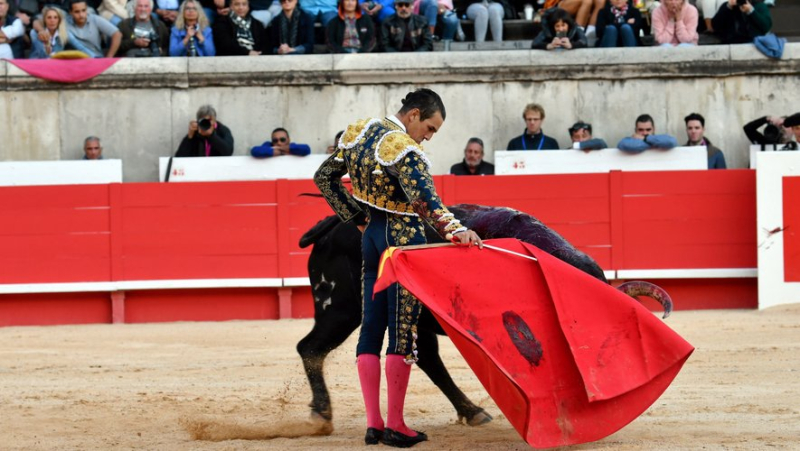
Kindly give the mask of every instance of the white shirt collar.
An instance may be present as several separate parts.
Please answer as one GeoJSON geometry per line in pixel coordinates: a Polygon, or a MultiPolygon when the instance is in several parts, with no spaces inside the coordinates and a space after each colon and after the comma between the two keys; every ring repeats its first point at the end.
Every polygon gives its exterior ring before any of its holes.
{"type": "Polygon", "coordinates": [[[394,123],[400,127],[403,131],[403,132],[407,132],[406,128],[403,124],[395,115],[392,115],[387,117],[388,120],[394,123]]]}

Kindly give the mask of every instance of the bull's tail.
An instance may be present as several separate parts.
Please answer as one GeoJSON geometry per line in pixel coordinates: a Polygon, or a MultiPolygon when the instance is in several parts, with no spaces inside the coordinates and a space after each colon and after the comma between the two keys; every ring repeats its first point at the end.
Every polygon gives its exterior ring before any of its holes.
{"type": "Polygon", "coordinates": [[[316,243],[319,238],[324,236],[337,225],[341,223],[339,216],[333,215],[325,218],[320,221],[302,236],[299,242],[299,247],[304,248],[312,244],[316,243]]]}
{"type": "Polygon", "coordinates": [[[665,290],[654,284],[642,281],[632,281],[630,282],[626,282],[617,287],[622,292],[632,297],[637,298],[637,296],[647,296],[659,302],[665,310],[662,318],[666,319],[670,314],[673,308],[673,304],[671,298],[665,290]]]}

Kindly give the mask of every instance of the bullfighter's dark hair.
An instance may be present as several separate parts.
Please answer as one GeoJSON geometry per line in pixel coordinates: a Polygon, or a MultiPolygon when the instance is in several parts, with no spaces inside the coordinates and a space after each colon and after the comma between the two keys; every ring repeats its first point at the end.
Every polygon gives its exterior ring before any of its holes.
{"type": "Polygon", "coordinates": [[[700,122],[702,127],[706,126],[705,125],[705,121],[703,116],[697,113],[691,113],[684,118],[685,123],[688,124],[689,121],[695,120],[700,122]]]}
{"type": "Polygon", "coordinates": [[[420,109],[420,120],[428,119],[438,112],[441,114],[443,120],[446,119],[446,112],[445,107],[441,98],[438,94],[431,90],[426,88],[420,88],[415,91],[408,93],[402,101],[402,107],[398,113],[404,114],[415,108],[420,109]]]}

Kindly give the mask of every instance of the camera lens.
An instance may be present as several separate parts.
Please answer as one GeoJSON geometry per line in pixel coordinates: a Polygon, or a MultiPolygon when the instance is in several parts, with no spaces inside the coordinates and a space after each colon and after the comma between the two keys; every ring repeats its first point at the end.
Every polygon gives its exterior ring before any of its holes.
{"type": "Polygon", "coordinates": [[[201,130],[205,131],[209,130],[212,126],[211,121],[207,118],[203,118],[198,121],[198,128],[201,130]]]}

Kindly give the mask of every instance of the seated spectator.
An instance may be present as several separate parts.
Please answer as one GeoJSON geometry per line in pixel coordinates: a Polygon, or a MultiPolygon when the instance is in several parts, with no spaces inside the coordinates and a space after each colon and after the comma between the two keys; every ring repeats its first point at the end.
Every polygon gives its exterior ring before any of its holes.
{"type": "Polygon", "coordinates": [[[279,127],[272,131],[271,141],[264,142],[262,145],[251,148],[251,156],[258,158],[263,158],[286,155],[303,156],[308,156],[311,152],[310,147],[305,144],[301,144],[290,142],[290,138],[287,130],[279,127]]]}
{"type": "Polygon", "coordinates": [[[361,3],[362,12],[372,18],[375,25],[376,25],[376,29],[387,19],[396,13],[394,6],[394,0],[368,0],[361,3]]]}
{"type": "Polygon", "coordinates": [[[768,33],[772,27],[772,19],[768,8],[763,0],[729,0],[721,6],[712,20],[712,24],[715,34],[719,37],[723,44],[750,43],[758,36],[762,36],[768,33]]]}
{"type": "Polygon", "coordinates": [[[25,26],[21,20],[10,12],[10,5],[8,0],[0,0],[0,59],[24,58],[24,43],[22,39],[25,33],[25,26]]]}
{"type": "Polygon", "coordinates": [[[98,13],[104,18],[112,23],[113,25],[118,26],[121,21],[130,17],[130,15],[126,7],[127,3],[127,0],[102,0],[102,2],[98,8],[98,13]]]}
{"type": "Polygon", "coordinates": [[[491,28],[492,37],[494,42],[502,42],[503,24],[502,22],[504,18],[505,10],[502,3],[491,0],[467,0],[467,7],[466,14],[469,19],[474,21],[475,42],[485,42],[486,38],[487,30],[491,28]]]}
{"type": "Polygon", "coordinates": [[[677,140],[673,137],[669,135],[656,135],[653,118],[649,114],[644,114],[637,117],[635,124],[635,132],[632,137],[623,138],[617,145],[617,149],[630,153],[640,153],[648,149],[657,149],[668,150],[678,146],[677,140]]]}
{"type": "Polygon", "coordinates": [[[480,138],[474,137],[469,139],[464,151],[465,156],[463,161],[452,166],[450,170],[450,174],[457,175],[494,175],[494,165],[483,160],[484,154],[484,146],[483,142],[480,138]]]}
{"type": "Polygon", "coordinates": [[[507,146],[507,150],[555,150],[560,148],[558,143],[554,138],[544,135],[541,128],[546,115],[544,109],[541,105],[534,103],[526,105],[522,116],[526,124],[526,128],[521,136],[511,139],[507,146]]]}
{"type": "Polygon", "coordinates": [[[777,145],[790,143],[792,139],[792,135],[791,128],[785,126],[785,116],[764,116],[748,123],[744,127],[745,133],[752,144],[769,145],[777,145]],[[767,124],[762,134],[758,129],[767,124]]]}
{"type": "Polygon", "coordinates": [[[298,0],[281,0],[282,13],[278,14],[273,20],[268,31],[268,48],[271,53],[280,55],[301,54],[311,54],[314,50],[314,20],[312,16],[302,10],[297,8],[298,0]]]}
{"type": "Polygon", "coordinates": [[[573,144],[571,148],[585,151],[598,150],[608,148],[607,143],[602,139],[592,137],[592,125],[579,120],[568,129],[573,144]]]}
{"type": "Polygon", "coordinates": [[[685,0],[662,0],[661,5],[654,10],[651,16],[652,28],[654,32],[656,42],[662,46],[668,47],[681,46],[692,46],[697,45],[699,36],[697,32],[698,20],[698,13],[696,8],[685,0]]]}
{"type": "Polygon", "coordinates": [[[704,21],[703,25],[705,33],[710,34],[714,32],[712,23],[712,19],[721,5],[728,0],[698,0],[695,5],[699,14],[703,17],[704,21]]]}
{"type": "Polygon", "coordinates": [[[335,136],[333,145],[327,147],[326,152],[326,154],[330,154],[334,153],[338,145],[340,138],[344,132],[344,130],[342,130],[338,132],[335,136]]]}
{"type": "Polygon", "coordinates": [[[256,56],[265,53],[267,48],[266,37],[266,32],[263,26],[258,20],[254,20],[250,14],[248,0],[231,0],[230,13],[217,19],[212,27],[215,47],[217,55],[223,56],[244,55],[256,56]]]}
{"type": "Polygon", "coordinates": [[[712,144],[704,135],[704,125],[705,121],[702,115],[696,113],[692,113],[685,117],[686,130],[688,139],[686,146],[706,146],[708,159],[708,169],[726,169],[726,165],[724,155],[721,150],[712,144]]]}
{"type": "Polygon", "coordinates": [[[42,12],[42,16],[43,26],[50,38],[44,42],[41,41],[36,30],[32,29],[30,35],[32,49],[29,55],[29,59],[41,59],[50,58],[52,55],[65,49],[68,42],[68,37],[67,26],[64,12],[60,9],[49,5],[43,7],[42,12]]]}
{"type": "MultiPolygon", "coordinates": [[[[302,5],[300,5],[301,10],[307,14],[311,18],[312,27],[315,22],[319,21],[323,28],[327,26],[328,23],[338,15],[337,4],[337,0],[303,0],[302,5]]],[[[297,7],[297,2],[295,2],[294,7],[297,7]]],[[[285,6],[283,8],[284,12],[286,11],[285,6]]]]}
{"type": "MultiPolygon", "coordinates": [[[[94,58],[99,58],[103,57],[110,58],[116,55],[121,43],[122,35],[118,28],[105,19],[95,14],[89,14],[86,1],[80,0],[75,0],[70,4],[69,15],[67,19],[70,46],[89,55],[94,58]],[[111,41],[104,55],[102,48],[102,37],[111,41]]],[[[33,26],[38,31],[40,40],[47,34],[33,26]]]]}
{"type": "Polygon", "coordinates": [[[234,139],[229,129],[217,120],[217,113],[211,105],[203,105],[198,109],[195,120],[190,121],[187,135],[180,144],[175,157],[199,157],[232,156],[234,148],[234,139]]]}
{"type": "Polygon", "coordinates": [[[155,13],[168,28],[167,29],[171,28],[177,19],[179,12],[179,0],[153,0],[157,3],[154,6],[155,13]]]}
{"type": "Polygon", "coordinates": [[[362,13],[358,5],[358,0],[339,0],[339,15],[328,23],[326,31],[326,39],[331,53],[367,53],[372,51],[376,44],[375,28],[372,18],[362,13]]]}
{"type": "Polygon", "coordinates": [[[397,12],[383,22],[381,37],[383,41],[383,50],[387,52],[428,52],[433,50],[433,36],[425,18],[411,12],[411,0],[395,0],[394,7],[397,12]]]}
{"type": "Polygon", "coordinates": [[[597,38],[597,45],[601,47],[633,47],[637,46],[640,32],[642,25],[642,17],[640,11],[629,3],[628,0],[608,0],[606,6],[602,9],[598,15],[596,28],[597,38]]]}
{"type": "MultiPolygon", "coordinates": [[[[800,111],[786,118],[783,125],[790,128],[793,134],[794,141],[792,141],[793,145],[791,150],[792,150],[798,150],[798,143],[800,143],[800,111]]],[[[790,150],[785,148],[784,150],[790,150]]]]}
{"type": "Polygon", "coordinates": [[[199,2],[192,0],[184,0],[180,7],[178,17],[171,31],[169,52],[170,56],[215,56],[216,52],[214,44],[212,31],[204,10],[199,2]]]}
{"type": "Polygon", "coordinates": [[[542,10],[547,11],[556,7],[564,10],[573,17],[576,24],[584,31],[586,36],[596,37],[596,29],[595,27],[599,13],[605,6],[607,0],[545,0],[542,10]]]}
{"type": "Polygon", "coordinates": [[[414,0],[413,7],[413,12],[426,18],[432,35],[435,35],[436,26],[441,18],[442,30],[441,40],[454,40],[460,23],[458,17],[455,13],[452,0],[414,0]]]}
{"type": "Polygon", "coordinates": [[[120,21],[119,30],[122,34],[122,40],[117,56],[136,57],[155,57],[166,56],[168,50],[170,35],[166,26],[152,15],[153,0],[135,0],[135,8],[133,17],[120,21]]]}
{"type": "Polygon", "coordinates": [[[102,153],[103,149],[99,138],[95,136],[90,136],[85,139],[84,144],[84,153],[83,160],[102,160],[103,158],[102,153]]]}
{"type": "Polygon", "coordinates": [[[578,48],[583,48],[587,46],[586,36],[580,27],[576,26],[575,22],[570,15],[564,9],[556,8],[546,14],[542,26],[542,30],[537,36],[532,43],[532,49],[553,50],[568,50],[578,48]]]}

